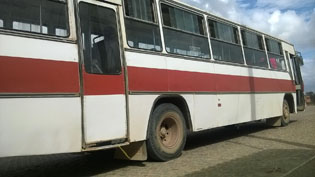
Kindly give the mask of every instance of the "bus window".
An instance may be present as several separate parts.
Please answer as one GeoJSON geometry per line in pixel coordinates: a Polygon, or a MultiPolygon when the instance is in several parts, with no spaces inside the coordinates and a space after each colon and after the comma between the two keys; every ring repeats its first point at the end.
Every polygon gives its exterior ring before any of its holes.
{"type": "Polygon", "coordinates": [[[264,52],[263,41],[262,36],[248,31],[243,30],[241,31],[242,37],[242,39],[244,47],[244,52],[247,65],[254,66],[264,67],[266,68],[268,67],[268,63],[265,51],[264,52]]]}
{"type": "Polygon", "coordinates": [[[292,71],[291,65],[290,56],[288,51],[285,51],[286,59],[288,65],[288,69],[291,79],[292,80],[293,80],[292,71]]]}
{"type": "Polygon", "coordinates": [[[3,27],[3,21],[4,20],[0,19],[0,28],[3,27]]]}
{"type": "Polygon", "coordinates": [[[211,43],[213,54],[214,59],[219,61],[223,61],[242,64],[244,63],[241,46],[239,41],[237,28],[223,23],[217,22],[213,20],[209,20],[209,27],[211,38],[211,43]]]}
{"type": "Polygon", "coordinates": [[[266,43],[268,54],[270,65],[270,66],[272,69],[286,71],[286,66],[283,54],[282,49],[280,42],[274,41],[276,40],[268,39],[266,37],[266,43]]]}
{"type": "Polygon", "coordinates": [[[84,61],[85,71],[92,74],[120,74],[121,72],[120,52],[119,48],[116,13],[113,10],[85,3],[80,3],[79,7],[80,9],[80,18],[81,30],[82,32],[84,61]]]}
{"type": "Polygon", "coordinates": [[[64,0],[53,0],[55,1],[49,0],[42,0],[41,3],[41,16],[42,24],[43,26],[47,26],[48,30],[47,34],[52,35],[64,37],[68,36],[69,34],[68,19],[66,1],[64,0]],[[63,32],[60,31],[62,30],[63,32]]]}
{"type": "Polygon", "coordinates": [[[160,36],[159,27],[155,19],[154,12],[154,4],[153,0],[124,0],[125,18],[125,22],[127,41],[129,47],[149,50],[160,51],[162,50],[160,36]]]}
{"type": "Polygon", "coordinates": [[[166,49],[168,53],[170,53],[190,56],[204,58],[210,58],[210,51],[208,41],[204,29],[204,24],[203,26],[204,21],[202,16],[199,16],[192,13],[163,4],[161,4],[162,9],[163,21],[164,29],[163,27],[166,49]]]}
{"type": "Polygon", "coordinates": [[[0,23],[0,27],[7,29],[37,33],[46,34],[56,36],[67,37],[69,29],[67,12],[67,8],[66,1],[54,0],[0,0],[0,17],[4,20],[0,23]],[[59,34],[55,32],[57,28],[66,30],[66,32],[59,34]]]}

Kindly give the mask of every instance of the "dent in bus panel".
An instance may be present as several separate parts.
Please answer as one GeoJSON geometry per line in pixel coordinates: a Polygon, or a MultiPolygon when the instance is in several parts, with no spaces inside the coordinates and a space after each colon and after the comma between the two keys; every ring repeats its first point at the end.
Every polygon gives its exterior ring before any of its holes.
{"type": "Polygon", "coordinates": [[[68,36],[69,27],[68,23],[67,8],[66,2],[61,1],[45,0],[0,0],[0,17],[3,19],[1,27],[7,29],[11,29],[15,30],[31,32],[45,34],[64,37],[68,36]],[[58,29],[57,28],[65,30],[67,32],[59,33],[54,29],[58,29]]]}
{"type": "Polygon", "coordinates": [[[161,43],[159,28],[155,21],[154,10],[154,4],[153,0],[124,0],[124,6],[126,18],[125,19],[125,24],[127,40],[129,47],[149,50],[160,51],[162,50],[161,43]]]}
{"type": "Polygon", "coordinates": [[[114,10],[84,3],[80,3],[80,20],[82,35],[83,44],[84,64],[86,72],[93,74],[121,74],[120,50],[119,52],[118,34],[117,27],[116,14],[114,10]]]}

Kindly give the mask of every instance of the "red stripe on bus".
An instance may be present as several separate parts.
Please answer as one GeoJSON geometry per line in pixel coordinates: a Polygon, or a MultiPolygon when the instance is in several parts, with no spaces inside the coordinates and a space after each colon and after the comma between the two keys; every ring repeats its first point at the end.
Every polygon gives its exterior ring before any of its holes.
{"type": "Polygon", "coordinates": [[[83,76],[84,80],[84,95],[103,95],[120,94],[124,94],[125,92],[125,88],[124,75],[123,73],[119,75],[108,75],[90,74],[83,71],[84,72],[83,76]]]}
{"type": "Polygon", "coordinates": [[[39,94],[48,93],[79,93],[80,88],[79,86],[79,82],[78,63],[74,62],[54,61],[50,60],[34,59],[16,57],[0,56],[0,93],[41,93],[39,94]]]}
{"type": "Polygon", "coordinates": [[[293,82],[289,80],[274,79],[266,78],[262,78],[243,76],[237,76],[218,74],[203,73],[182,71],[171,70],[157,69],[134,67],[128,67],[129,90],[131,91],[168,92],[166,91],[179,92],[295,92],[295,88],[293,82]]]}

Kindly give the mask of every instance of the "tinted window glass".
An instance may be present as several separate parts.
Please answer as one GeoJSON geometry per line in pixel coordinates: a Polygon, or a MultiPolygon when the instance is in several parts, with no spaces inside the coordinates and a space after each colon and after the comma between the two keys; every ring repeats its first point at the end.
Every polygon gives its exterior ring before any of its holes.
{"type": "Polygon", "coordinates": [[[211,45],[212,49],[213,57],[216,60],[229,62],[242,64],[244,63],[242,51],[241,46],[239,43],[238,36],[238,29],[229,25],[214,21],[215,20],[209,20],[209,27],[211,38],[211,45]]]}
{"type": "Polygon", "coordinates": [[[117,28],[116,13],[111,9],[103,8],[99,6],[92,5],[85,3],[80,3],[80,21],[82,34],[83,44],[83,49],[85,69],[87,73],[102,74],[119,74],[121,71],[120,53],[119,49],[118,34],[117,28]]]}
{"type": "Polygon", "coordinates": [[[153,2],[153,0],[124,0],[125,9],[125,13],[127,17],[128,16],[143,20],[147,21],[154,22],[153,2]]]}
{"type": "Polygon", "coordinates": [[[291,78],[292,80],[292,71],[290,59],[290,55],[289,55],[288,51],[285,51],[287,64],[288,64],[288,70],[291,78]]]}
{"type": "Polygon", "coordinates": [[[244,52],[247,65],[253,66],[266,67],[267,69],[268,65],[268,62],[266,58],[266,53],[263,51],[250,48],[248,48],[244,47],[244,52]]]}
{"type": "Polygon", "coordinates": [[[263,45],[262,36],[260,35],[255,34],[244,30],[242,30],[242,35],[243,45],[249,47],[257,49],[264,50],[263,45]]]}
{"type": "Polygon", "coordinates": [[[286,70],[286,67],[284,57],[283,55],[281,43],[271,39],[266,39],[266,44],[268,52],[269,61],[270,65],[271,68],[277,70],[286,70]]]}
{"type": "Polygon", "coordinates": [[[270,65],[272,69],[281,70],[286,70],[286,67],[284,57],[282,55],[278,55],[270,53],[268,53],[270,65]]]}
{"type": "Polygon", "coordinates": [[[67,21],[66,4],[63,3],[46,0],[42,0],[41,11],[42,17],[41,15],[42,25],[43,27],[47,27],[48,34],[52,35],[61,36],[68,36],[67,21]]]}
{"type": "Polygon", "coordinates": [[[23,31],[45,34],[63,37],[68,36],[68,23],[67,8],[66,1],[58,0],[0,0],[0,18],[4,22],[0,23],[1,28],[23,31]],[[62,29],[64,32],[60,32],[56,29],[62,29]]]}
{"type": "Polygon", "coordinates": [[[164,32],[166,48],[167,52],[170,53],[184,55],[197,57],[204,58],[210,58],[210,51],[207,38],[200,36],[190,34],[171,29],[164,28],[164,32]]]}
{"type": "Polygon", "coordinates": [[[158,25],[154,23],[154,5],[152,0],[124,0],[125,13],[126,15],[125,22],[127,41],[129,47],[149,50],[160,51],[162,50],[161,44],[160,33],[158,25]],[[127,18],[131,16],[133,18],[127,18]]]}
{"type": "Polygon", "coordinates": [[[211,40],[211,43],[213,54],[214,59],[216,60],[229,62],[243,64],[244,62],[242,53],[241,48],[241,46],[233,44],[223,42],[215,40],[211,40]]]}
{"type": "Polygon", "coordinates": [[[266,39],[267,50],[270,52],[277,54],[282,54],[282,52],[281,47],[282,49],[280,42],[274,41],[276,40],[266,39]]]}
{"type": "Polygon", "coordinates": [[[211,20],[209,20],[209,25],[211,37],[214,38],[238,44],[239,43],[238,36],[238,31],[236,27],[233,27],[229,25],[222,23],[211,20]]]}
{"type": "Polygon", "coordinates": [[[168,53],[170,53],[190,56],[202,58],[210,58],[210,51],[209,47],[208,38],[204,36],[203,23],[203,17],[169,6],[161,3],[162,8],[162,12],[164,28],[163,27],[166,49],[168,53]]]}
{"type": "Polygon", "coordinates": [[[242,36],[242,40],[244,45],[244,52],[247,65],[253,66],[266,67],[267,69],[268,65],[268,62],[266,56],[266,54],[264,50],[262,36],[248,31],[242,30],[241,32],[242,36]]]}
{"type": "Polygon", "coordinates": [[[194,14],[163,4],[162,3],[163,23],[164,25],[170,27],[178,29],[185,31],[194,33],[202,35],[204,35],[203,21],[203,17],[202,16],[198,16],[194,14]]]}
{"type": "Polygon", "coordinates": [[[158,26],[156,25],[151,24],[126,18],[125,21],[127,40],[128,45],[133,48],[137,48],[150,50],[161,51],[161,45],[160,32],[158,26]]]}

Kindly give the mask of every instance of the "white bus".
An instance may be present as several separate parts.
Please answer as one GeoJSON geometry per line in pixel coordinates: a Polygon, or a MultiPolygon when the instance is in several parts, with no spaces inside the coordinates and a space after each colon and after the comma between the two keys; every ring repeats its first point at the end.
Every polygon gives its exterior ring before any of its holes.
{"type": "Polygon", "coordinates": [[[147,155],[153,159],[160,161],[166,161],[180,156],[185,144],[187,134],[218,127],[265,119],[267,123],[276,126],[286,126],[290,120],[290,113],[296,113],[298,104],[303,105],[303,83],[299,67],[302,60],[297,57],[293,45],[282,40],[176,1],[160,0],[28,0],[0,0],[0,157],[77,152],[116,148],[132,159],[146,159],[147,155]]]}

